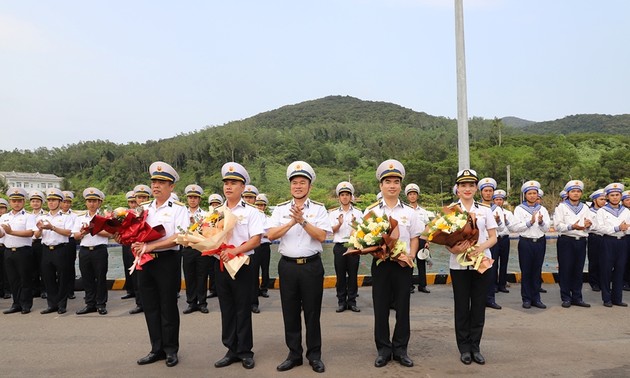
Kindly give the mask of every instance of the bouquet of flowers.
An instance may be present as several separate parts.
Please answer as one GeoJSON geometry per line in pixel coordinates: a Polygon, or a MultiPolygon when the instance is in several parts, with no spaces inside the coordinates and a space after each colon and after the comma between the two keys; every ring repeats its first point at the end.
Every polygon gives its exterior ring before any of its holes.
{"type": "MultiPolygon", "coordinates": [[[[222,251],[235,248],[235,246],[226,244],[233,229],[236,224],[237,219],[227,207],[223,206],[214,209],[203,217],[195,218],[188,230],[181,230],[175,241],[179,244],[190,247],[200,251],[202,255],[220,255],[222,251]]],[[[234,255],[228,253],[229,259],[225,266],[233,279],[242,265],[249,263],[249,256],[245,256],[240,254],[234,255]]],[[[220,259],[220,268],[223,272],[224,267],[224,263],[220,259]]]]}
{"type": "Polygon", "coordinates": [[[164,227],[160,225],[153,227],[146,223],[146,217],[148,214],[140,207],[138,211],[119,207],[103,216],[95,215],[88,226],[90,234],[93,236],[103,230],[112,234],[118,234],[117,240],[122,244],[129,245],[135,242],[149,242],[159,239],[165,235],[164,227]]]}
{"type": "Polygon", "coordinates": [[[414,263],[409,259],[406,253],[406,243],[398,241],[399,236],[398,223],[394,218],[390,218],[385,215],[379,216],[371,212],[360,219],[355,221],[353,225],[354,230],[345,246],[351,248],[343,254],[345,255],[354,254],[371,254],[378,259],[377,264],[388,259],[413,267],[414,263]]]}
{"type": "Polygon", "coordinates": [[[434,243],[447,246],[450,252],[457,255],[457,259],[458,263],[464,266],[473,266],[473,268],[483,274],[488,268],[492,266],[493,260],[481,254],[475,254],[475,249],[479,236],[479,230],[476,224],[475,214],[466,212],[458,205],[444,207],[438,214],[428,225],[423,235],[426,236],[428,241],[434,243]]]}

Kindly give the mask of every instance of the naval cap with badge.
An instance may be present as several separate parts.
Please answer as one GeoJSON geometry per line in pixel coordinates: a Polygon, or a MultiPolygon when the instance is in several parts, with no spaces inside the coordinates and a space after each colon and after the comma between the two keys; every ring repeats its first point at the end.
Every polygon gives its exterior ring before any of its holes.
{"type": "Polygon", "coordinates": [[[126,197],[127,201],[135,201],[135,192],[133,190],[126,192],[126,197]]]}
{"type": "Polygon", "coordinates": [[[540,188],[540,184],[539,182],[534,180],[529,180],[531,181],[527,181],[522,185],[521,190],[521,192],[524,194],[531,190],[534,190],[538,192],[540,188]]]}
{"type": "Polygon", "coordinates": [[[7,190],[6,194],[9,198],[11,200],[21,199],[25,200],[28,196],[27,192],[24,188],[12,187],[7,190]]]}
{"type": "Polygon", "coordinates": [[[405,195],[407,195],[411,192],[415,192],[418,194],[420,193],[420,189],[418,185],[414,183],[409,183],[411,184],[406,185],[405,190],[405,195]]]}
{"type": "Polygon", "coordinates": [[[562,200],[563,200],[567,199],[568,195],[567,191],[565,190],[563,190],[559,192],[559,195],[562,200]]]}
{"type": "Polygon", "coordinates": [[[139,196],[145,196],[150,197],[151,195],[151,190],[148,185],[140,184],[138,185],[136,185],[133,190],[135,196],[141,195],[139,196]]]}
{"type": "Polygon", "coordinates": [[[538,194],[539,198],[542,198],[544,195],[544,191],[542,189],[538,189],[538,194]]]}
{"type": "Polygon", "coordinates": [[[214,193],[210,195],[208,201],[209,204],[216,203],[222,204],[223,202],[223,198],[220,194],[214,193]]]}
{"type": "Polygon", "coordinates": [[[622,192],[622,196],[621,199],[622,201],[627,199],[630,198],[630,190],[627,190],[622,192]]]}
{"type": "Polygon", "coordinates": [[[201,197],[204,193],[203,189],[198,185],[194,184],[192,184],[185,187],[184,191],[186,196],[189,197],[201,197]]]}
{"type": "Polygon", "coordinates": [[[475,184],[479,182],[479,179],[476,171],[472,169],[463,169],[465,170],[460,170],[457,174],[456,180],[456,184],[467,183],[475,183],[475,184]]]}
{"type": "Polygon", "coordinates": [[[46,196],[47,200],[55,200],[63,201],[64,197],[65,197],[63,193],[60,189],[56,188],[48,188],[46,192],[46,196]]]}
{"type": "Polygon", "coordinates": [[[229,162],[224,164],[221,170],[222,176],[222,181],[229,180],[235,180],[240,181],[247,185],[250,183],[250,177],[247,171],[241,164],[234,162],[229,162]]]}
{"type": "Polygon", "coordinates": [[[38,190],[32,190],[28,192],[29,198],[29,200],[38,199],[41,201],[44,201],[45,197],[44,193],[42,191],[38,190]]]}
{"type": "Polygon", "coordinates": [[[82,193],[85,200],[88,200],[93,199],[102,201],[106,198],[105,197],[104,193],[100,190],[94,187],[88,187],[82,193]]]}
{"type": "Polygon", "coordinates": [[[174,183],[179,180],[179,176],[175,169],[170,165],[162,161],[158,161],[151,164],[149,168],[149,172],[151,176],[150,179],[153,180],[168,181],[174,183]]]}
{"type": "Polygon", "coordinates": [[[353,196],[355,190],[353,186],[350,182],[346,181],[341,181],[336,187],[336,194],[338,197],[341,193],[345,192],[350,193],[352,197],[353,196]]]}
{"type": "Polygon", "coordinates": [[[71,191],[63,191],[64,197],[64,201],[66,201],[73,202],[75,196],[73,192],[71,191]]]}
{"type": "Polygon", "coordinates": [[[8,208],[9,205],[7,200],[3,198],[0,198],[0,207],[3,207],[8,208]]]}
{"type": "Polygon", "coordinates": [[[265,204],[263,205],[268,205],[269,202],[267,197],[266,194],[262,193],[261,193],[257,195],[256,198],[255,204],[258,205],[265,204]]]}
{"type": "Polygon", "coordinates": [[[611,183],[604,188],[606,195],[609,195],[610,193],[617,192],[621,193],[623,192],[625,188],[623,184],[619,183],[611,183]]]}
{"type": "Polygon", "coordinates": [[[493,194],[492,199],[499,198],[505,199],[507,197],[507,193],[504,190],[498,189],[493,192],[493,194]]]}
{"type": "Polygon", "coordinates": [[[596,190],[592,193],[590,194],[589,198],[592,200],[594,200],[600,197],[605,195],[605,192],[603,188],[599,188],[601,189],[596,190]]]}
{"type": "Polygon", "coordinates": [[[495,179],[488,177],[480,179],[478,185],[479,192],[480,191],[482,190],[486,187],[490,187],[494,190],[496,189],[497,185],[497,183],[495,179]]]}
{"type": "Polygon", "coordinates": [[[256,197],[259,193],[258,189],[254,186],[250,184],[251,185],[246,185],[244,190],[242,194],[243,197],[256,197]]]}
{"type": "Polygon", "coordinates": [[[313,184],[316,178],[315,170],[307,163],[303,161],[293,161],[287,168],[286,176],[289,182],[293,178],[299,176],[307,178],[313,184]]]}
{"type": "Polygon", "coordinates": [[[564,191],[567,193],[571,191],[572,190],[579,189],[577,190],[583,191],[584,189],[584,183],[580,180],[569,180],[564,187],[564,191]]]}
{"type": "Polygon", "coordinates": [[[393,159],[389,159],[382,162],[377,168],[376,173],[376,177],[379,182],[388,177],[397,177],[403,180],[406,174],[405,168],[402,163],[397,160],[393,159]]]}

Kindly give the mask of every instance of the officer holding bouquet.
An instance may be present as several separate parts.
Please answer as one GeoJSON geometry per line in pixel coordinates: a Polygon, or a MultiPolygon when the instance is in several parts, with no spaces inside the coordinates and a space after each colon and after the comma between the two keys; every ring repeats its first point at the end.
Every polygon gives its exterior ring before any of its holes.
{"type": "MultiPolygon", "coordinates": [[[[409,318],[410,304],[410,288],[412,281],[413,268],[403,265],[396,261],[386,260],[377,264],[378,259],[374,257],[372,262],[371,271],[373,282],[372,294],[374,311],[374,335],[378,355],[375,361],[375,367],[384,367],[392,358],[405,367],[410,367],[414,365],[413,361],[408,355],[407,349],[410,337],[410,322],[409,318]],[[390,339],[389,315],[393,298],[396,315],[396,322],[393,335],[390,339]]],[[[386,215],[397,220],[400,235],[398,240],[406,243],[408,257],[410,261],[414,260],[419,247],[419,237],[425,226],[414,209],[402,203],[399,198],[405,173],[405,168],[399,161],[391,159],[381,163],[376,170],[376,174],[383,197],[380,201],[366,208],[365,214],[373,213],[377,216],[386,215]]]]}

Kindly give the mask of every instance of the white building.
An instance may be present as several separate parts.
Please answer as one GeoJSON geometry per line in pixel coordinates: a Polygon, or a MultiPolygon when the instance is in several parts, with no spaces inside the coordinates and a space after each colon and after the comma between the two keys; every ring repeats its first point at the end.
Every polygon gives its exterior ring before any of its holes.
{"type": "Polygon", "coordinates": [[[8,187],[16,187],[25,188],[26,190],[35,189],[44,190],[50,188],[57,188],[61,189],[61,184],[64,177],[59,177],[53,174],[29,173],[17,172],[14,171],[10,172],[0,172],[0,177],[2,177],[6,183],[8,187]]]}

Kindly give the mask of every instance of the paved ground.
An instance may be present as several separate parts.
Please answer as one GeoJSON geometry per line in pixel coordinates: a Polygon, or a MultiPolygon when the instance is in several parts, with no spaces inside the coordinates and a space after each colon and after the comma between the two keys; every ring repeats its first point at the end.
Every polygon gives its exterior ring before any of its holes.
{"type": "MultiPolygon", "coordinates": [[[[326,365],[326,376],[367,377],[440,377],[466,375],[507,377],[565,376],[578,377],[630,377],[630,308],[603,308],[598,294],[585,289],[585,300],[593,304],[592,308],[560,308],[558,285],[544,285],[549,291],[542,299],[550,308],[525,310],[520,307],[519,285],[513,283],[509,294],[497,294],[497,302],[504,306],[502,310],[488,310],[482,349],[487,361],[486,366],[461,364],[454,340],[452,313],[452,295],[450,285],[431,285],[431,294],[416,293],[412,295],[410,355],[417,365],[410,369],[393,362],[379,370],[372,365],[376,356],[373,340],[371,297],[371,287],[361,287],[358,303],[363,312],[335,314],[336,302],[334,289],[325,289],[322,318],[323,338],[323,360],[326,365]]],[[[69,313],[60,316],[56,314],[40,315],[39,311],[45,307],[44,299],[36,299],[33,314],[0,315],[0,377],[22,376],[105,377],[117,376],[160,377],[168,376],[189,377],[294,377],[317,376],[307,364],[281,374],[274,369],[287,355],[283,334],[282,318],[278,290],[272,290],[270,299],[261,298],[261,313],[254,316],[254,345],[256,368],[246,371],[239,363],[222,369],[213,368],[213,363],[224,355],[225,350],[220,341],[220,321],[217,299],[210,299],[210,314],[195,313],[181,317],[179,365],[168,369],[162,361],[149,366],[138,366],[135,361],[150,350],[143,315],[130,315],[126,312],[133,307],[133,300],[121,300],[122,291],[110,291],[109,314],[105,316],[94,314],[76,316],[73,312],[83,306],[79,298],[70,302],[69,313]]],[[[10,300],[0,300],[0,309],[9,308],[10,300]]],[[[185,301],[180,299],[180,309],[184,308],[185,301]]]]}

